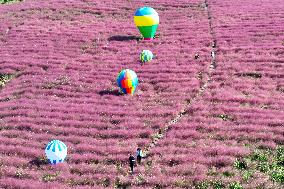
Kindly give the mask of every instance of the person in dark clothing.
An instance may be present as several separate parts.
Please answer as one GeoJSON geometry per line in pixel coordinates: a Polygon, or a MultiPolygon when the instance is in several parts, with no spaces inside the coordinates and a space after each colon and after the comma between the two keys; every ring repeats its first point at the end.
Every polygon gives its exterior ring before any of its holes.
{"type": "Polygon", "coordinates": [[[131,169],[132,175],[134,171],[133,169],[135,164],[135,159],[133,155],[132,154],[128,154],[130,155],[129,160],[129,164],[131,169]]]}
{"type": "Polygon", "coordinates": [[[139,165],[141,162],[142,156],[142,152],[141,148],[137,148],[137,152],[136,157],[137,155],[137,161],[139,165]]]}

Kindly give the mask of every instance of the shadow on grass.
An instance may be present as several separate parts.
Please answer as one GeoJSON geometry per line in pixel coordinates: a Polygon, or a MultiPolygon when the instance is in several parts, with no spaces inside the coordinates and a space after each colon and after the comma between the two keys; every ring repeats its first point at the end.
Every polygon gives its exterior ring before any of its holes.
{"type": "Polygon", "coordinates": [[[139,37],[133,36],[128,36],[118,35],[114,35],[116,36],[112,36],[107,39],[110,41],[128,41],[135,40],[139,41],[141,39],[139,37]]]}
{"type": "Polygon", "coordinates": [[[122,93],[118,90],[103,90],[99,92],[99,96],[100,95],[102,96],[107,95],[121,96],[124,94],[122,93]]]}
{"type": "Polygon", "coordinates": [[[36,158],[32,160],[28,163],[31,165],[39,167],[43,165],[48,165],[49,163],[47,159],[40,158],[36,158]]]}

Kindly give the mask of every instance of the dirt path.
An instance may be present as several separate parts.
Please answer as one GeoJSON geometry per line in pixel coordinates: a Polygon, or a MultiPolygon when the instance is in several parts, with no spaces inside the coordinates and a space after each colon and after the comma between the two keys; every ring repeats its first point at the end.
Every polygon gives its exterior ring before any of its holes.
{"type": "Polygon", "coordinates": [[[165,126],[156,133],[154,134],[155,138],[153,138],[152,142],[144,148],[144,152],[145,156],[149,156],[151,152],[151,149],[155,148],[156,144],[165,137],[168,131],[173,128],[175,124],[179,122],[179,120],[188,115],[190,107],[196,100],[200,100],[200,99],[204,93],[211,81],[211,77],[217,65],[216,59],[217,53],[217,41],[215,35],[215,33],[212,27],[212,17],[210,9],[210,6],[207,0],[205,0],[204,3],[204,9],[206,10],[208,17],[208,22],[210,29],[210,33],[212,37],[211,56],[211,62],[209,66],[208,67],[209,70],[207,75],[207,79],[204,83],[199,89],[198,91],[182,110],[181,109],[177,115],[176,115],[174,119],[170,120],[165,126]]]}

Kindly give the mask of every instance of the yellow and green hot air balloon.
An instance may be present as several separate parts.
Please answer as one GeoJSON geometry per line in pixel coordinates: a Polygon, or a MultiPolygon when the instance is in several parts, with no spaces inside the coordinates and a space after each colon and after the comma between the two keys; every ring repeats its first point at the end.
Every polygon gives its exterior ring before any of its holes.
{"type": "Polygon", "coordinates": [[[137,10],[135,14],[134,19],[135,24],[138,28],[145,40],[149,40],[154,38],[159,22],[159,18],[158,14],[153,8],[149,7],[142,7],[137,10]]]}

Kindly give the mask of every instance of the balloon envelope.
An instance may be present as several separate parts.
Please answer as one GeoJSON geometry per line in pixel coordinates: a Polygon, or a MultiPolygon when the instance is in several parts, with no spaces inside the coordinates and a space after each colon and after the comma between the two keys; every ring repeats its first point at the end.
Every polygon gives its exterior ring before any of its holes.
{"type": "Polygon", "coordinates": [[[159,18],[158,14],[153,8],[149,7],[142,7],[137,10],[135,14],[134,19],[135,24],[138,28],[144,39],[152,39],[155,35],[159,22],[159,18]]]}
{"type": "Polygon", "coordinates": [[[123,93],[128,94],[134,94],[134,90],[135,91],[138,84],[138,80],[137,76],[135,72],[129,69],[125,69],[120,72],[117,78],[117,83],[123,93]]]}
{"type": "Polygon", "coordinates": [[[66,145],[62,142],[58,140],[51,140],[47,145],[45,149],[45,153],[48,159],[51,164],[56,164],[62,162],[63,162],[67,155],[67,149],[66,145]]]}
{"type": "Polygon", "coordinates": [[[140,53],[140,58],[141,62],[144,62],[142,63],[150,61],[153,59],[153,53],[149,50],[143,50],[141,54],[140,53]]]}

